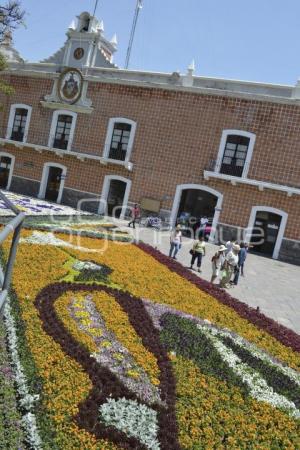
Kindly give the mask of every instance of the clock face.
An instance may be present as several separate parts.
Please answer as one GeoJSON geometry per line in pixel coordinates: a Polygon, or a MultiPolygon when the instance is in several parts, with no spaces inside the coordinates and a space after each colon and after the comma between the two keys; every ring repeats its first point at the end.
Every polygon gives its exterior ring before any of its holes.
{"type": "Polygon", "coordinates": [[[78,60],[82,58],[84,54],[84,49],[79,47],[80,48],[76,48],[74,52],[74,58],[78,60]]]}

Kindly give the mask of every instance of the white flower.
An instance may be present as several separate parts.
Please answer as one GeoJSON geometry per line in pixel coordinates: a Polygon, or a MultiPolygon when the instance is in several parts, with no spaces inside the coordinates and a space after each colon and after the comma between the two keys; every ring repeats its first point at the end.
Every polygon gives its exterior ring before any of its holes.
{"type": "Polygon", "coordinates": [[[5,325],[7,332],[7,338],[14,371],[17,388],[20,398],[20,405],[28,412],[23,416],[22,421],[26,434],[26,438],[33,450],[40,450],[42,447],[36,423],[36,418],[32,411],[34,408],[36,402],[40,397],[37,395],[31,395],[29,392],[27,382],[20,360],[18,350],[18,341],[14,319],[12,315],[10,304],[10,300],[8,297],[4,310],[5,325]]]}
{"type": "Polygon", "coordinates": [[[123,432],[129,436],[136,438],[150,450],[159,450],[160,446],[157,439],[158,429],[157,412],[146,406],[135,401],[122,398],[117,400],[109,398],[106,403],[99,408],[100,414],[100,419],[106,424],[114,427],[123,432]]]}
{"type": "Polygon", "coordinates": [[[284,396],[275,392],[272,387],[269,386],[264,378],[259,375],[254,369],[245,363],[229,348],[218,339],[217,335],[222,333],[215,329],[209,329],[206,327],[198,324],[198,329],[200,329],[211,342],[220,355],[224,362],[226,362],[230,368],[234,369],[235,373],[240,376],[243,382],[249,387],[251,396],[259,401],[263,401],[270,404],[275,407],[287,410],[293,417],[300,418],[300,412],[294,403],[290,401],[284,396]]]}

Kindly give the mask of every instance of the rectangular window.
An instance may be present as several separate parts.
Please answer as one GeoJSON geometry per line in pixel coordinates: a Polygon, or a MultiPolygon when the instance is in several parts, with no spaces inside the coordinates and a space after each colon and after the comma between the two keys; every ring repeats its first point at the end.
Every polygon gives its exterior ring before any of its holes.
{"type": "Polygon", "coordinates": [[[15,114],[10,138],[11,140],[23,142],[24,138],[26,123],[27,122],[28,110],[23,108],[18,108],[15,110],[15,114]]]}
{"type": "Polygon", "coordinates": [[[116,160],[125,161],[126,157],[131,129],[131,125],[126,123],[115,123],[112,135],[108,158],[116,160]]]}
{"type": "Polygon", "coordinates": [[[68,149],[68,146],[70,135],[72,123],[72,116],[64,115],[59,115],[58,117],[55,135],[53,145],[54,148],[63,149],[65,150],[68,149]]]}
{"type": "Polygon", "coordinates": [[[242,136],[236,135],[228,135],[221,164],[220,173],[240,177],[242,176],[246,160],[248,148],[250,142],[250,138],[242,136]]]}

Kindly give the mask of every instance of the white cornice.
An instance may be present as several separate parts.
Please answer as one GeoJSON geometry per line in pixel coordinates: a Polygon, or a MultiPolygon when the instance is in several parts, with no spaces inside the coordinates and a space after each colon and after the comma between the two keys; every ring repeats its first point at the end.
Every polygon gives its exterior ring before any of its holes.
{"type": "MultiPolygon", "coordinates": [[[[182,82],[182,77],[179,77],[179,81],[175,85],[171,81],[171,74],[150,72],[134,71],[129,71],[111,68],[84,68],[83,71],[84,80],[95,83],[115,84],[155,89],[184,92],[202,95],[209,95],[260,101],[275,103],[294,105],[300,105],[300,99],[292,98],[293,86],[281,85],[274,85],[270,84],[235,80],[229,80],[199,77],[194,77],[194,82],[193,86],[184,86],[178,83],[182,82]],[[201,84],[215,84],[214,87],[201,86],[201,84]],[[243,87],[244,91],[239,91],[239,86],[243,87]],[[245,91],[249,86],[249,92],[245,91]]],[[[54,79],[58,77],[61,68],[51,63],[30,63],[26,64],[13,64],[5,72],[19,76],[54,79]],[[53,72],[56,68],[57,72],[53,72]]]]}
{"type": "Polygon", "coordinates": [[[70,105],[66,103],[53,102],[45,101],[40,101],[40,102],[43,107],[51,109],[55,109],[55,110],[64,108],[66,110],[72,111],[74,112],[90,114],[94,111],[94,108],[90,107],[79,106],[75,104],[70,105]]]}
{"type": "Polygon", "coordinates": [[[296,195],[300,195],[300,189],[298,188],[274,183],[239,177],[223,174],[211,171],[204,171],[204,179],[209,180],[210,178],[217,179],[224,181],[228,181],[235,186],[239,184],[244,184],[258,187],[258,189],[262,191],[265,189],[275,190],[287,193],[288,196],[290,197],[295,194],[296,195]]]}
{"type": "Polygon", "coordinates": [[[65,156],[69,156],[74,157],[79,160],[83,162],[86,160],[90,160],[99,161],[99,163],[105,165],[109,164],[114,165],[121,166],[129,171],[133,171],[133,164],[127,161],[114,160],[87,153],[59,149],[41,145],[29,143],[15,141],[3,138],[0,138],[0,146],[4,146],[7,144],[12,145],[20,149],[27,148],[35,150],[39,153],[45,152],[51,152],[62,158],[65,156]]]}

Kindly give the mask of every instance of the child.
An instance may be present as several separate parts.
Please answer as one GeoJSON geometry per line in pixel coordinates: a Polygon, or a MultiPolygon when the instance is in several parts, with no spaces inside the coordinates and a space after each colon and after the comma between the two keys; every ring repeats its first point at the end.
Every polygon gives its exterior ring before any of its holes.
{"type": "Polygon", "coordinates": [[[129,222],[128,227],[130,227],[132,223],[133,224],[133,228],[135,228],[135,224],[137,219],[139,218],[140,214],[140,209],[138,205],[139,204],[135,204],[133,209],[132,210],[132,220],[129,222]]]}

